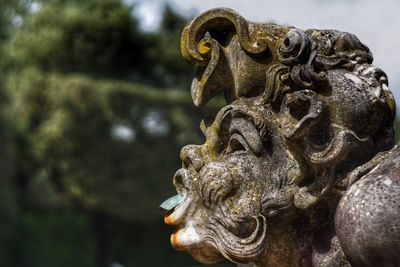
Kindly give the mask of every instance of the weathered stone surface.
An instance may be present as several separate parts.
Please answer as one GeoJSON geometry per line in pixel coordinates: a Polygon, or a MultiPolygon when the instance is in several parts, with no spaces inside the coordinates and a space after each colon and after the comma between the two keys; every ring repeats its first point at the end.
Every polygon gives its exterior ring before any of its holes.
{"type": "Polygon", "coordinates": [[[230,9],[215,9],[204,13],[189,23],[183,31],[181,46],[183,56],[191,63],[198,65],[198,71],[192,85],[192,94],[195,105],[203,105],[218,93],[224,93],[227,103],[212,121],[204,121],[201,126],[206,138],[203,145],[188,145],[181,150],[182,167],[175,175],[174,184],[180,196],[164,204],[171,211],[164,221],[178,228],[170,238],[175,249],[187,251],[197,260],[204,263],[215,263],[225,258],[245,266],[400,266],[400,148],[394,147],[393,128],[395,105],[385,72],[371,64],[373,59],[369,49],[352,34],[333,30],[304,30],[273,24],[250,23],[230,9]]]}

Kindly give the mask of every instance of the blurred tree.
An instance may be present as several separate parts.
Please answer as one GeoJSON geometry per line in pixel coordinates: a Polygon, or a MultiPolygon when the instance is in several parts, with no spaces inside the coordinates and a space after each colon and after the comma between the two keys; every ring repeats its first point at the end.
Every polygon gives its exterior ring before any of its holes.
{"type": "Polygon", "coordinates": [[[172,193],[171,188],[165,188],[159,179],[166,175],[171,177],[179,162],[179,157],[162,156],[165,152],[176,153],[182,145],[191,142],[200,143],[202,138],[198,128],[200,118],[215,111],[213,106],[200,112],[193,107],[187,93],[162,92],[147,86],[117,81],[95,80],[79,75],[66,76],[58,74],[44,73],[35,69],[27,69],[9,77],[7,86],[11,102],[8,114],[14,118],[19,118],[16,124],[20,138],[24,140],[24,146],[20,148],[23,157],[28,158],[26,168],[18,168],[22,176],[27,177],[30,189],[26,196],[31,198],[28,203],[47,209],[61,205],[69,205],[79,203],[86,208],[100,210],[115,216],[142,222],[151,222],[158,218],[158,213],[154,208],[162,198],[172,193]]]}
{"type": "Polygon", "coordinates": [[[20,212],[20,208],[18,205],[19,192],[15,186],[15,167],[16,163],[15,146],[15,141],[13,129],[13,119],[7,116],[8,100],[6,96],[3,82],[4,78],[0,76],[0,144],[1,142],[0,151],[0,217],[2,218],[0,221],[0,266],[7,266],[15,248],[16,249],[14,236],[18,235],[18,224],[20,212]]]}
{"type": "Polygon", "coordinates": [[[151,33],[143,33],[138,30],[137,21],[131,15],[133,9],[124,5],[118,0],[87,0],[83,1],[71,0],[67,1],[53,0],[42,0],[40,9],[28,17],[12,37],[8,50],[13,63],[13,68],[20,67],[35,66],[45,71],[55,71],[67,73],[78,72],[99,76],[105,76],[142,82],[163,88],[180,89],[185,89],[189,88],[193,68],[187,65],[181,57],[179,47],[180,33],[187,20],[175,13],[170,7],[166,6],[161,25],[157,32],[151,33]]]}
{"type": "MultiPolygon", "coordinates": [[[[9,117],[18,118],[16,122],[17,136],[21,140],[18,145],[18,159],[24,159],[16,163],[17,175],[24,185],[21,205],[31,212],[55,211],[61,209],[84,210],[92,214],[97,232],[95,259],[100,259],[107,256],[108,240],[112,237],[105,232],[107,222],[113,219],[131,221],[141,225],[153,224],[161,219],[156,207],[165,198],[174,193],[172,187],[166,187],[160,179],[171,180],[173,173],[179,165],[179,158],[168,155],[177,154],[181,146],[190,142],[200,143],[202,138],[197,126],[201,117],[216,111],[212,106],[202,112],[195,110],[187,93],[161,91],[147,86],[124,82],[93,79],[80,75],[66,75],[45,73],[35,68],[27,68],[22,71],[9,76],[7,80],[7,90],[10,98],[9,117]]],[[[104,266],[105,258],[93,266],[104,266]]]]}
{"type": "Polygon", "coordinates": [[[30,6],[33,0],[4,0],[0,2],[0,43],[7,39],[18,26],[22,23],[22,17],[29,13],[30,6]]]}
{"type": "MultiPolygon", "coordinates": [[[[158,33],[143,33],[139,31],[131,9],[118,0],[41,0],[35,2],[35,8],[31,8],[26,0],[26,14],[11,31],[4,31],[4,50],[2,65],[6,67],[5,88],[0,91],[5,97],[4,112],[0,111],[0,139],[5,143],[0,164],[3,168],[0,195],[1,229],[9,229],[0,233],[0,266],[87,266],[89,261],[95,267],[107,266],[112,260],[161,266],[167,259],[171,267],[177,265],[171,257],[172,252],[167,239],[157,245],[159,257],[149,259],[148,254],[154,246],[153,240],[163,232],[154,227],[160,219],[156,206],[174,191],[160,182],[161,176],[169,180],[179,164],[179,157],[162,156],[170,153],[177,154],[180,147],[187,142],[201,142],[198,126],[201,114],[195,114],[188,92],[177,93],[161,90],[166,84],[171,88],[187,88],[190,80],[179,55],[179,35],[185,21],[169,9],[164,13],[165,18],[158,33]],[[72,236],[82,235],[82,240],[92,240],[89,249],[76,250],[72,236]],[[53,216],[67,211],[83,213],[85,218],[53,216]],[[139,81],[158,86],[156,88],[109,78],[139,81]],[[127,239],[121,231],[121,225],[135,236],[127,239]],[[67,261],[80,253],[86,253],[81,261],[67,261]],[[57,235],[55,228],[70,234],[72,230],[79,234],[57,235]],[[141,253],[132,257],[131,250],[136,250],[141,253]],[[16,252],[25,255],[17,257],[16,252]]],[[[10,24],[16,16],[8,16],[10,24]]],[[[24,2],[15,0],[16,5],[24,2]]],[[[213,112],[212,108],[203,112],[213,112]]]]}
{"type": "Polygon", "coordinates": [[[131,10],[119,1],[111,0],[88,0],[84,1],[43,1],[41,9],[25,20],[23,24],[13,36],[10,42],[10,53],[17,67],[36,66],[45,71],[74,72],[84,72],[99,75],[107,75],[122,76],[140,69],[140,62],[146,62],[145,55],[146,42],[137,29],[137,23],[131,15],[131,10]]]}
{"type": "Polygon", "coordinates": [[[170,6],[166,5],[163,15],[159,30],[152,35],[152,46],[148,48],[149,57],[154,64],[152,71],[151,79],[153,80],[153,84],[164,86],[168,88],[175,88],[188,90],[191,80],[194,75],[194,68],[183,60],[180,53],[180,37],[182,30],[187,22],[187,18],[184,18],[172,10],[170,6]]]}

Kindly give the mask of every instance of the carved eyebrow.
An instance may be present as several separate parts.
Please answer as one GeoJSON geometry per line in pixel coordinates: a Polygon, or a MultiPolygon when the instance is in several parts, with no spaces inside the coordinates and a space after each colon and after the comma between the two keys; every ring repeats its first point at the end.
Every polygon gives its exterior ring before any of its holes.
{"type": "Polygon", "coordinates": [[[233,106],[229,105],[221,109],[217,114],[213,123],[215,126],[218,132],[222,131],[225,123],[228,118],[231,118],[231,114],[233,110],[233,106]]]}
{"type": "Polygon", "coordinates": [[[202,126],[201,127],[203,132],[209,142],[215,146],[216,150],[220,150],[222,145],[221,140],[221,133],[224,132],[227,125],[226,124],[228,117],[230,120],[231,116],[231,112],[234,108],[230,105],[226,105],[228,106],[223,107],[217,114],[211,126],[206,126],[204,121],[202,126]]]}
{"type": "Polygon", "coordinates": [[[261,154],[263,147],[263,143],[258,131],[256,127],[253,123],[252,121],[247,120],[244,118],[237,117],[233,117],[230,124],[229,131],[231,133],[236,133],[234,132],[241,134],[246,141],[253,152],[254,154],[259,155],[261,154]]]}

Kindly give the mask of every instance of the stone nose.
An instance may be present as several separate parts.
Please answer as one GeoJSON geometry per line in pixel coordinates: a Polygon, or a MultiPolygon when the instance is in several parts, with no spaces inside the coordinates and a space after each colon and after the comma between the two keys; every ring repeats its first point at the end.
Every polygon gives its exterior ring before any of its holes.
{"type": "Polygon", "coordinates": [[[204,165],[204,162],[202,158],[202,152],[201,146],[197,145],[188,145],[184,147],[183,147],[180,153],[180,157],[182,161],[183,165],[183,168],[191,170],[193,169],[197,172],[199,172],[204,165]]]}
{"type": "Polygon", "coordinates": [[[184,196],[190,188],[192,177],[189,170],[182,168],[175,173],[175,174],[173,178],[173,183],[175,188],[179,195],[184,196]]]}

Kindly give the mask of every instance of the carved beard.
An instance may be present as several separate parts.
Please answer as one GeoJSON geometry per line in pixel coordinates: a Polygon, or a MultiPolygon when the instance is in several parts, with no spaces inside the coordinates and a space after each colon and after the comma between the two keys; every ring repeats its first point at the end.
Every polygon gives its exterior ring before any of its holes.
{"type": "Polygon", "coordinates": [[[247,237],[242,238],[236,235],[227,229],[222,221],[215,219],[207,226],[207,230],[211,233],[206,238],[222,255],[233,262],[241,263],[250,261],[258,257],[263,254],[267,246],[267,241],[268,241],[266,232],[267,230],[266,219],[262,214],[252,217],[256,225],[252,233],[247,237]]]}

